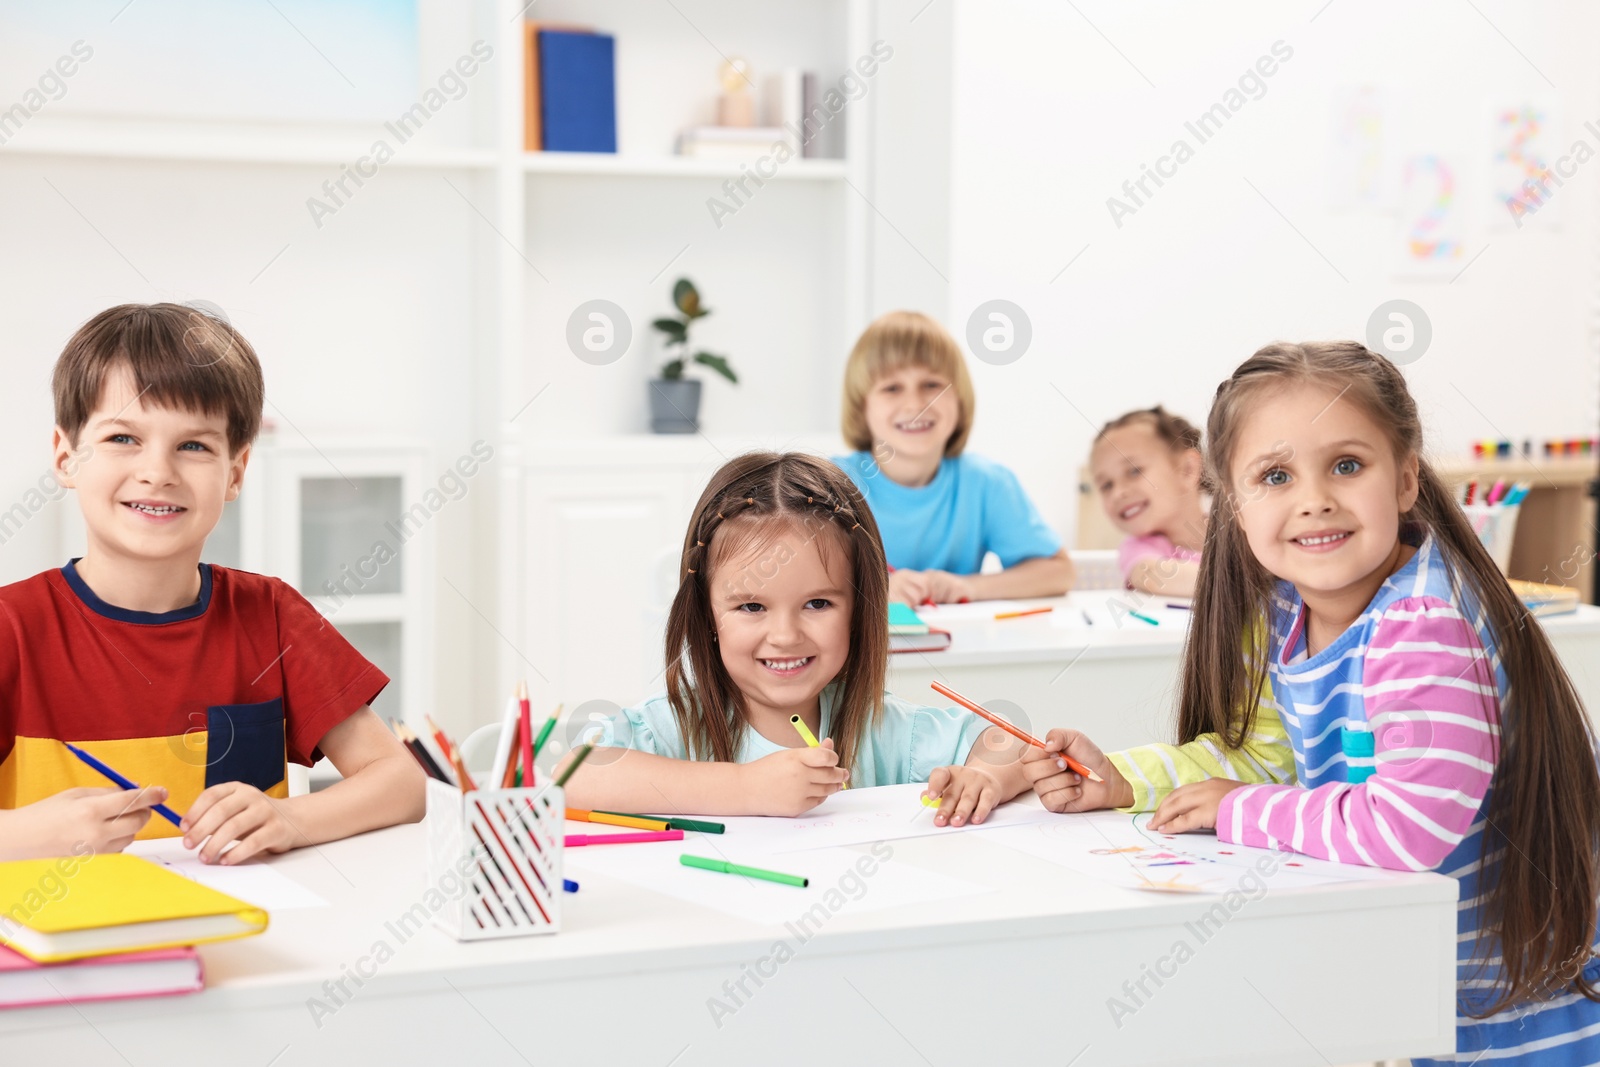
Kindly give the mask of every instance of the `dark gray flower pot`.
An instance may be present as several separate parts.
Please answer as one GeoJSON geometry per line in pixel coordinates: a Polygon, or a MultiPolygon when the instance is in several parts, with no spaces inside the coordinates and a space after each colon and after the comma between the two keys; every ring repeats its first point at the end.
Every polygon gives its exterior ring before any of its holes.
{"type": "Polygon", "coordinates": [[[696,379],[679,379],[656,379],[648,382],[652,432],[657,433],[697,433],[702,383],[696,379]]]}

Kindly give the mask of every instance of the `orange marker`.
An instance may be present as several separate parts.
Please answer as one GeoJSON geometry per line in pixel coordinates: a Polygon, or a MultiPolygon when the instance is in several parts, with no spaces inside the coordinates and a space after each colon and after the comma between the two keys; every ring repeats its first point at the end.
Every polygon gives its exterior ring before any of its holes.
{"type": "Polygon", "coordinates": [[[999,620],[1024,617],[1027,616],[1049,613],[1054,610],[1054,606],[1047,606],[1037,608],[1018,611],[1006,612],[999,613],[994,616],[994,620],[999,620]]]}
{"type": "MultiPolygon", "coordinates": [[[[1046,749],[1045,744],[974,702],[936,681],[931,683],[932,688],[936,691],[990,722],[1020,740],[1041,749],[1046,749]]],[[[1064,761],[1071,770],[1095,782],[1104,782],[1100,776],[1064,753],[1055,754],[1064,761]]]]}
{"type": "Polygon", "coordinates": [[[663,831],[671,828],[666,820],[649,819],[640,817],[620,815],[567,807],[564,814],[568,820],[628,827],[642,830],[663,831]]]}

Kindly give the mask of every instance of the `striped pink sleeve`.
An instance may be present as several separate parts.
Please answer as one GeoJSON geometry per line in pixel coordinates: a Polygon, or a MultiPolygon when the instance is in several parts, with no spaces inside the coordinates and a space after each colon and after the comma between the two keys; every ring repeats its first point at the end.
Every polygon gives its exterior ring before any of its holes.
{"type": "Polygon", "coordinates": [[[1469,832],[1492,778],[1498,743],[1498,691],[1493,669],[1475,630],[1453,605],[1433,597],[1416,597],[1390,604],[1372,634],[1363,662],[1362,695],[1377,754],[1377,770],[1361,784],[1327,784],[1313,788],[1273,785],[1248,786],[1227,794],[1218,813],[1218,838],[1240,844],[1283,848],[1334,861],[1405,870],[1429,870],[1439,865],[1469,832]]]}

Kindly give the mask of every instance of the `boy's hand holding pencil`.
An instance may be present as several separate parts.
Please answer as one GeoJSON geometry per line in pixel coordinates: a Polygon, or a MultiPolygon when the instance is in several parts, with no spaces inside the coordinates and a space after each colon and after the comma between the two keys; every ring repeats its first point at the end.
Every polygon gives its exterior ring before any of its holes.
{"type": "Polygon", "coordinates": [[[1057,812],[1076,812],[1129,806],[1135,801],[1132,788],[1102,751],[1085,735],[1075,730],[1057,728],[1047,732],[1044,749],[1027,746],[1021,756],[1023,771],[1047,810],[1057,812]],[[1077,773],[1066,764],[1067,759],[1075,760],[1078,764],[1099,775],[1102,781],[1096,782],[1077,773]]]}

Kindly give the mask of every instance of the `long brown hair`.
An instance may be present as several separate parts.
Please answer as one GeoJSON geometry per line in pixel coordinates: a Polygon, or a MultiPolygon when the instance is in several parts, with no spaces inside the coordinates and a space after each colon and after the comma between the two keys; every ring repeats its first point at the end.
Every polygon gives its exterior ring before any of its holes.
{"type": "Polygon", "coordinates": [[[700,497],[683,544],[679,587],[668,616],[665,642],[667,693],[690,759],[733,761],[747,727],[745,699],[727,672],[716,644],[710,585],[718,563],[766,540],[775,541],[786,530],[794,530],[824,553],[844,552],[854,590],[849,654],[837,679],[840,690],[829,730],[842,767],[852,768],[863,739],[881,716],[888,653],[886,561],[879,531],[865,500],[848,476],[827,460],[800,453],[753,452],[734,458],[715,473],[700,497]]]}
{"type": "Polygon", "coordinates": [[[1300,382],[1326,386],[1361,409],[1388,434],[1396,458],[1418,457],[1418,498],[1402,521],[1418,523],[1434,536],[1454,588],[1476,600],[1488,618],[1509,685],[1499,716],[1500,749],[1485,813],[1481,881],[1485,931],[1493,931],[1503,959],[1497,999],[1478,1018],[1563,987],[1600,1001],[1600,991],[1580,973],[1591,952],[1600,879],[1595,855],[1600,838],[1600,784],[1593,733],[1579,697],[1540,625],[1533,621],[1423,453],[1418,410],[1397,367],[1355,341],[1271,344],[1259,350],[1218,387],[1207,423],[1208,476],[1216,499],[1199,572],[1192,623],[1185,648],[1179,730],[1181,744],[1213,731],[1230,747],[1240,747],[1253,728],[1258,697],[1267,681],[1267,646],[1263,628],[1274,580],[1252,554],[1237,518],[1241,506],[1230,472],[1240,426],[1250,405],[1265,391],[1300,382]]]}

